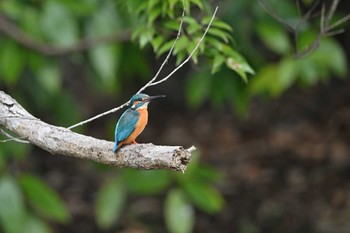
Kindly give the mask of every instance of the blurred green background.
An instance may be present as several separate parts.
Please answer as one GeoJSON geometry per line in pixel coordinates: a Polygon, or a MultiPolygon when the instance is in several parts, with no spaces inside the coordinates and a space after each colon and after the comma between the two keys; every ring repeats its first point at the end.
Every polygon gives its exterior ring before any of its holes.
{"type": "MultiPolygon", "coordinates": [[[[147,94],[167,94],[166,100],[150,104],[150,122],[138,141],[166,145],[197,146],[197,150],[185,174],[169,171],[142,171],[115,168],[62,156],[54,156],[34,146],[12,142],[1,142],[0,147],[0,232],[8,233],[85,232],[122,232],[126,233],[165,232],[177,233],[200,232],[275,233],[279,232],[344,233],[349,232],[350,200],[350,87],[348,63],[350,48],[349,22],[343,20],[350,12],[349,1],[341,1],[332,15],[330,11],[335,1],[289,0],[235,0],[184,0],[185,12],[183,30],[172,55],[161,73],[160,78],[164,77],[187,58],[200,39],[216,7],[219,7],[218,15],[205,38],[187,64],[164,83],[147,89],[147,94]]],[[[14,98],[32,114],[48,123],[66,127],[122,104],[155,75],[176,37],[183,8],[180,0],[5,0],[0,2],[0,88],[14,98]]],[[[115,124],[122,111],[98,119],[73,130],[87,135],[112,141],[115,124]]]]}

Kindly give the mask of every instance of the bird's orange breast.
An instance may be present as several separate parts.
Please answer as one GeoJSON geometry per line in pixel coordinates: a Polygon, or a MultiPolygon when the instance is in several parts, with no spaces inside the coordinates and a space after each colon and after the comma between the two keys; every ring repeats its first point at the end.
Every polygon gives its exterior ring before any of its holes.
{"type": "Polygon", "coordinates": [[[124,141],[119,144],[129,144],[135,141],[135,140],[144,129],[147,124],[148,120],[148,113],[147,109],[139,109],[141,110],[137,110],[140,114],[138,121],[136,124],[135,129],[130,135],[129,137],[124,140],[124,141]]]}

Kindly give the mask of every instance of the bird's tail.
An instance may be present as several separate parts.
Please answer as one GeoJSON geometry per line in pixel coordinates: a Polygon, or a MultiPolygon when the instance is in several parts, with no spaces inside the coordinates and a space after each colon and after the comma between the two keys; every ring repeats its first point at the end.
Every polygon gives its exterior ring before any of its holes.
{"type": "Polygon", "coordinates": [[[116,152],[118,148],[118,144],[116,143],[115,143],[113,151],[115,153],[116,152]]]}

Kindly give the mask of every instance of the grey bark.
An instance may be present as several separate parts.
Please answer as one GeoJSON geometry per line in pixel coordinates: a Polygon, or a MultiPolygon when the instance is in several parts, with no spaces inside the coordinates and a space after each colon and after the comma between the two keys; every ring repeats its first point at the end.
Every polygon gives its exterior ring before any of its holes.
{"type": "Polygon", "coordinates": [[[0,90],[0,124],[17,135],[20,139],[25,140],[53,154],[66,155],[82,159],[86,159],[118,167],[128,167],[140,169],[164,169],[180,171],[184,172],[189,161],[190,161],[191,153],[195,148],[185,149],[180,146],[161,146],[150,144],[143,144],[129,145],[122,147],[115,155],[112,150],[115,143],[79,134],[63,127],[54,126],[46,123],[28,113],[26,110],[11,97],[0,90]]]}

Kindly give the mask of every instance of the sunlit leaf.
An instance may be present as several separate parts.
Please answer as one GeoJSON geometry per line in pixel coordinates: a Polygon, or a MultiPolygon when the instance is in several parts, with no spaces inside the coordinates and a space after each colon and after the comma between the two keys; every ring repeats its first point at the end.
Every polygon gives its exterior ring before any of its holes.
{"type": "Polygon", "coordinates": [[[174,189],[170,191],[167,196],[165,202],[165,219],[167,227],[170,233],[191,233],[194,225],[194,219],[195,217],[193,208],[186,198],[182,191],[174,189]]]}
{"type": "Polygon", "coordinates": [[[25,220],[26,215],[26,211],[21,191],[16,181],[12,177],[8,176],[2,176],[0,179],[0,225],[2,229],[6,233],[18,233],[23,232],[23,224],[25,220]]]}
{"type": "Polygon", "coordinates": [[[162,25],[164,28],[176,31],[178,31],[179,27],[179,21],[177,20],[171,20],[164,22],[162,25]]]}
{"type": "Polygon", "coordinates": [[[322,39],[318,48],[311,54],[309,59],[313,61],[316,65],[317,66],[327,66],[329,70],[335,73],[336,75],[341,76],[345,76],[346,73],[348,68],[347,66],[346,57],[344,51],[338,42],[331,38],[325,38],[323,39],[322,39]]]}
{"type": "Polygon", "coordinates": [[[29,201],[38,211],[51,219],[61,223],[67,223],[70,219],[70,215],[62,200],[56,191],[49,186],[39,178],[30,174],[21,174],[20,178],[20,182],[25,193],[29,201]]]}
{"type": "Polygon", "coordinates": [[[225,63],[226,58],[222,55],[218,53],[218,54],[215,55],[213,61],[211,72],[213,74],[217,72],[218,72],[222,65],[223,64],[225,63]]]}
{"type": "Polygon", "coordinates": [[[216,28],[211,28],[208,30],[208,34],[218,37],[225,41],[225,43],[228,43],[232,38],[232,36],[228,33],[220,29],[216,28]]]}
{"type": "Polygon", "coordinates": [[[290,49],[290,43],[287,34],[286,30],[284,30],[281,26],[263,21],[257,24],[257,31],[263,41],[270,49],[279,54],[283,54],[287,53],[290,49]]]}
{"type": "Polygon", "coordinates": [[[163,37],[159,36],[155,37],[151,42],[151,43],[153,47],[154,51],[157,51],[161,45],[164,41],[163,37]]]}
{"type": "Polygon", "coordinates": [[[181,36],[178,40],[176,44],[173,52],[175,55],[178,54],[179,51],[186,49],[186,48],[190,42],[189,41],[187,37],[188,36],[182,35],[184,36],[181,36]]]}
{"type": "Polygon", "coordinates": [[[157,55],[158,57],[164,53],[168,51],[169,51],[172,46],[174,42],[174,40],[169,40],[171,41],[166,42],[161,46],[157,52],[157,55]]]}
{"type": "Polygon", "coordinates": [[[111,179],[111,180],[104,184],[100,189],[97,196],[95,207],[95,213],[98,226],[102,229],[107,229],[111,227],[118,219],[125,204],[126,198],[126,193],[125,188],[123,184],[120,180],[115,179],[111,179]]]}
{"type": "MultiPolygon", "coordinates": [[[[216,19],[213,20],[211,25],[214,27],[215,27],[226,30],[230,32],[234,31],[233,30],[232,27],[228,24],[220,20],[216,19]]],[[[201,22],[202,22],[203,25],[208,25],[211,19],[211,17],[207,16],[203,18],[201,22]]]]}
{"type": "Polygon", "coordinates": [[[155,7],[157,8],[153,8],[150,12],[149,10],[148,17],[148,26],[151,27],[153,23],[161,13],[161,8],[159,7],[155,7]]]}

